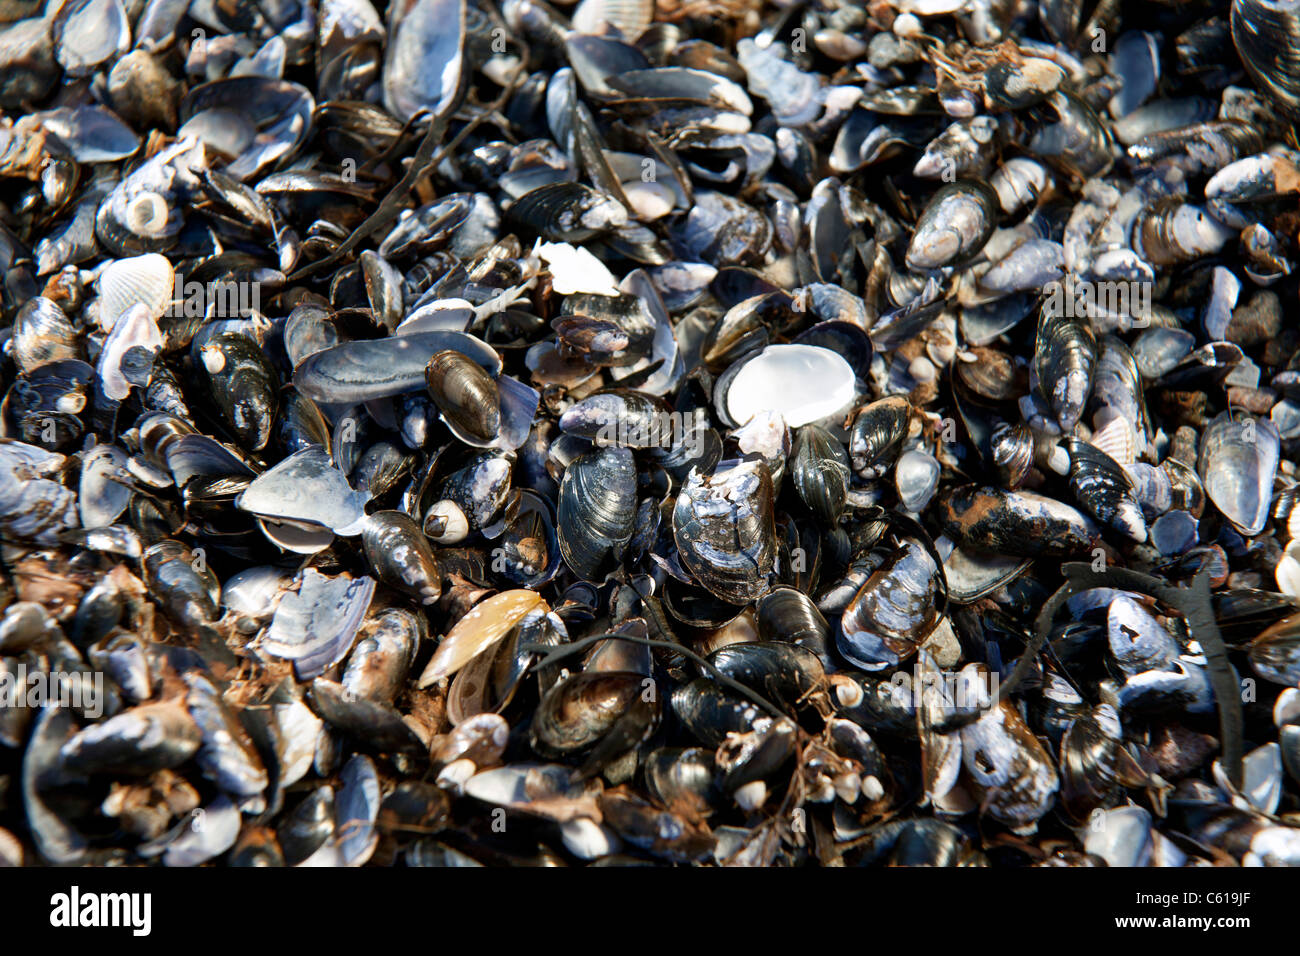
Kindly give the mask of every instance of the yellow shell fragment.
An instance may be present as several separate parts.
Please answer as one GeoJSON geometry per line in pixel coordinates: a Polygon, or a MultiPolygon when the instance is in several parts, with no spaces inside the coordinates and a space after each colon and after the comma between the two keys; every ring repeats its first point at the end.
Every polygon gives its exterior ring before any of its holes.
{"type": "Polygon", "coordinates": [[[443,639],[419,680],[418,686],[423,688],[453,674],[480,654],[494,646],[510,632],[520,620],[535,610],[549,610],[549,605],[535,592],[523,589],[517,589],[498,594],[480,603],[456,623],[443,639]]]}

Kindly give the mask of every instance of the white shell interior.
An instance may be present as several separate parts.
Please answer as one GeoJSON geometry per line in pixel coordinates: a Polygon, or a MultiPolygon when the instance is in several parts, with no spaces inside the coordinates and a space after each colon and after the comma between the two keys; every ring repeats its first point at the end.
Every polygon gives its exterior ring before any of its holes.
{"type": "Polygon", "coordinates": [[[558,242],[544,243],[539,242],[533,251],[548,265],[554,290],[563,295],[582,293],[618,295],[618,288],[613,274],[586,248],[558,242]]]}
{"type": "Polygon", "coordinates": [[[846,360],[830,349],[800,344],[769,345],[742,367],[731,381],[726,400],[728,414],[740,426],[761,412],[775,412],[781,415],[789,427],[794,428],[824,419],[842,410],[852,402],[856,389],[855,373],[846,360]]]}
{"type": "Polygon", "coordinates": [[[145,306],[138,304],[129,309],[117,322],[105,342],[99,359],[98,372],[105,393],[110,399],[121,402],[129,395],[131,385],[122,374],[121,363],[127,352],[132,348],[138,346],[155,352],[162,348],[163,342],[160,330],[145,306]]]}

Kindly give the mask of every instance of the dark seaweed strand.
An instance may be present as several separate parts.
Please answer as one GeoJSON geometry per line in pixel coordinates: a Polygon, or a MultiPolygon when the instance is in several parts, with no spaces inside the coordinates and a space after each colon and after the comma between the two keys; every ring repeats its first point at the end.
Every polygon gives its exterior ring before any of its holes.
{"type": "Polygon", "coordinates": [[[1209,569],[1207,561],[1196,574],[1189,588],[1173,586],[1157,577],[1125,568],[1109,567],[1097,573],[1088,563],[1067,563],[1062,567],[1069,580],[1051,596],[1037,617],[1032,641],[999,691],[999,700],[1006,700],[1028,673],[1047,641],[1053,621],[1060,608],[1073,594],[1093,588],[1118,586],[1152,597],[1177,610],[1186,620],[1191,636],[1198,641],[1205,653],[1219,718],[1223,765],[1233,786],[1241,788],[1243,780],[1244,719],[1240,701],[1240,692],[1214,614],[1209,591],[1209,569]]]}
{"type": "Polygon", "coordinates": [[[495,114],[505,105],[520,81],[521,72],[503,90],[501,94],[478,115],[474,117],[441,149],[436,149],[446,133],[452,114],[434,117],[415,155],[398,183],[387,193],[377,209],[359,226],[326,258],[307,265],[290,275],[287,281],[294,282],[309,277],[337,263],[365,239],[396,218],[400,213],[409,193],[424,176],[434,169],[464,141],[486,118],[495,114]]]}
{"type": "Polygon", "coordinates": [[[358,170],[359,174],[363,172],[370,175],[374,175],[377,168],[396,159],[400,159],[402,152],[419,136],[418,127],[430,115],[425,111],[421,111],[410,118],[388,148],[384,150],[371,159],[365,161],[358,170]]]}
{"type": "MultiPolygon", "coordinates": [[[[433,152],[444,136],[450,121],[449,115],[433,118],[414,157],[400,180],[385,196],[376,210],[359,226],[327,257],[303,267],[289,276],[288,281],[295,282],[309,277],[337,263],[366,238],[397,217],[410,191],[419,179],[458,143],[455,139],[435,157],[433,152]]],[[[470,123],[464,132],[472,128],[470,123]]]]}
{"type": "Polygon", "coordinates": [[[724,674],[702,656],[676,642],[616,633],[605,633],[591,636],[557,646],[534,644],[521,645],[520,651],[543,654],[530,665],[534,668],[542,668],[573,655],[599,642],[609,639],[616,639],[669,650],[684,655],[710,674],[717,681],[765,710],[774,717],[786,718],[790,716],[758,693],[724,674]]]}

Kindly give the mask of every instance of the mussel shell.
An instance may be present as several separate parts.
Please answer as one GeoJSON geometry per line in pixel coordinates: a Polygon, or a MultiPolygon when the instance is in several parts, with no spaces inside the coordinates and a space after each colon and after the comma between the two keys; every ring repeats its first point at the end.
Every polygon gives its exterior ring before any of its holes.
{"type": "Polygon", "coordinates": [[[774,564],[775,542],[772,483],[766,464],[760,461],[742,461],[731,468],[704,475],[693,469],[679,495],[673,510],[673,534],[681,562],[704,588],[725,602],[747,604],[767,589],[774,564]]]}
{"type": "MultiPolygon", "coordinates": [[[[739,790],[747,784],[760,783],[760,800],[768,789],[761,782],[778,772],[795,752],[798,729],[791,719],[763,719],[757,723],[754,730],[744,734],[733,734],[718,748],[715,758],[722,775],[722,788],[735,795],[738,803],[742,800],[739,790]]],[[[752,794],[742,799],[754,800],[752,794]]]]}
{"type": "Polygon", "coordinates": [[[727,690],[709,678],[701,677],[674,688],[670,700],[672,709],[687,730],[707,747],[715,748],[725,741],[728,733],[745,733],[752,729],[755,720],[764,715],[757,705],[727,690]]]}
{"type": "Polygon", "coordinates": [[[76,328],[58,304],[42,295],[27,301],[14,316],[10,341],[10,349],[19,371],[25,373],[53,361],[84,358],[84,351],[79,343],[76,328]]]}
{"type": "Polygon", "coordinates": [[[425,369],[425,383],[429,394],[441,413],[459,429],[484,442],[489,442],[496,436],[501,424],[500,399],[495,381],[481,365],[461,352],[449,348],[434,354],[425,369]]]}
{"type": "MultiPolygon", "coordinates": [[[[295,809],[280,822],[276,834],[286,865],[294,866],[317,857],[317,853],[325,851],[334,834],[334,793],[329,785],[321,785],[300,802],[295,809]]],[[[328,851],[323,853],[328,858],[333,858],[328,851]]]]}
{"type": "Polygon", "coordinates": [[[942,491],[937,500],[944,533],[964,546],[980,551],[1025,557],[1064,557],[1088,553],[1099,538],[1099,532],[1091,520],[1075,509],[1056,500],[1026,491],[1011,492],[996,488],[965,485],[942,491]]]}
{"type": "Polygon", "coordinates": [[[1248,653],[1253,667],[1259,675],[1278,684],[1293,686],[1300,680],[1300,616],[1293,615],[1278,622],[1258,635],[1248,646],[1248,653]]]}
{"type": "Polygon", "coordinates": [[[673,416],[667,404],[657,398],[627,389],[615,389],[590,396],[575,403],[560,416],[559,426],[566,433],[589,439],[601,445],[617,445],[630,448],[670,448],[673,443],[673,416]]]}
{"type": "Polygon", "coordinates": [[[824,524],[833,526],[844,511],[849,476],[848,457],[842,445],[824,429],[814,425],[807,425],[796,432],[793,462],[791,472],[795,487],[804,502],[824,524]]]}
{"type": "MultiPolygon", "coordinates": [[[[439,491],[442,500],[454,503],[463,513],[468,523],[469,530],[482,530],[492,523],[504,505],[510,490],[513,461],[508,457],[492,452],[485,452],[472,457],[467,464],[451,474],[442,482],[439,491]]],[[[426,513],[426,530],[428,527],[428,517],[426,513]]]]}
{"type": "Polygon", "coordinates": [[[1012,702],[1003,700],[977,721],[961,731],[963,764],[972,781],[985,792],[982,811],[1016,829],[1032,827],[1053,804],[1059,785],[1059,778],[1053,761],[1038,739],[1021,718],[1012,702]]]}
{"type": "Polygon", "coordinates": [[[1139,542],[1146,541],[1147,529],[1130,478],[1114,460],[1092,444],[1068,437],[1063,443],[1070,456],[1070,484],[1076,499],[1095,517],[1121,531],[1133,540],[1139,542]]]}
{"type": "Polygon", "coordinates": [[[1297,60],[1293,41],[1300,28],[1300,16],[1292,3],[1281,0],[1232,0],[1230,19],[1232,38],[1242,62],[1256,85],[1266,92],[1280,105],[1292,114],[1300,114],[1300,64],[1297,60]]]}
{"type": "Polygon", "coordinates": [[[1065,78],[1065,72],[1049,59],[1033,57],[1020,64],[1001,61],[992,65],[984,75],[984,91],[986,100],[995,105],[1007,109],[1017,110],[1032,106],[1042,101],[1059,87],[1065,78]]]}
{"type": "MultiPolygon", "coordinates": [[[[1027,558],[969,551],[961,547],[954,546],[943,563],[950,601],[956,604],[969,604],[1014,581],[1032,562],[1027,558]]],[[[942,548],[947,539],[941,538],[936,544],[942,548]]]]}
{"type": "Polygon", "coordinates": [[[1114,593],[1111,598],[1107,613],[1107,635],[1111,657],[1120,674],[1129,677],[1149,671],[1168,669],[1180,653],[1178,642],[1151,612],[1132,597],[1123,593],[1114,593]]]}
{"type": "Polygon", "coordinates": [[[912,407],[907,398],[900,396],[889,396],[865,406],[854,417],[851,429],[849,450],[854,470],[867,477],[877,477],[885,473],[892,464],[909,429],[912,407]]]}
{"type": "Polygon", "coordinates": [[[1140,213],[1134,224],[1133,248],[1147,262],[1155,266],[1176,265],[1218,252],[1228,241],[1236,236],[1236,231],[1221,223],[1201,207],[1190,204],[1177,197],[1167,197],[1157,201],[1140,213]]]}
{"type": "Polygon", "coordinates": [[[612,295],[578,292],[565,297],[561,315],[553,323],[562,342],[581,353],[591,364],[619,368],[637,364],[652,353],[659,327],[647,301],[640,296],[627,294],[612,295]]]}
{"type": "Polygon", "coordinates": [[[21,776],[24,813],[30,823],[33,839],[41,858],[53,864],[74,864],[82,861],[88,850],[88,839],[56,811],[57,805],[41,792],[50,789],[51,780],[68,779],[62,770],[61,747],[75,729],[75,714],[70,710],[53,703],[40,709],[23,755],[21,776]]]}
{"type": "Polygon", "coordinates": [[[382,80],[384,105],[389,112],[405,121],[426,109],[439,117],[451,114],[461,98],[469,72],[464,63],[467,5],[464,0],[437,0],[436,4],[402,0],[388,11],[389,26],[382,80]]]}
{"type": "Polygon", "coordinates": [[[293,661],[299,680],[309,680],[323,672],[346,655],[373,597],[375,582],[370,577],[354,578],[344,575],[328,578],[309,568],[302,574],[300,590],[285,595],[278,606],[272,623],[262,639],[263,650],[274,656],[293,661]]]}
{"type": "Polygon", "coordinates": [[[709,663],[726,676],[750,688],[792,713],[797,709],[808,706],[815,693],[823,692],[826,684],[824,668],[814,652],[796,644],[778,641],[768,642],[742,642],[723,647],[708,656],[709,663]]]}
{"type": "Polygon", "coordinates": [[[1223,412],[1213,420],[1202,438],[1198,469],[1208,498],[1240,533],[1249,537],[1259,534],[1268,521],[1274,480],[1280,453],[1280,435],[1271,419],[1234,419],[1230,412],[1223,412]]]}
{"type": "Polygon", "coordinates": [[[91,725],[71,737],[59,751],[68,769],[78,773],[99,773],[148,774],[158,770],[179,766],[197,753],[201,740],[199,729],[182,705],[174,701],[141,704],[99,723],[91,725]]]}
{"type": "Polygon", "coordinates": [[[228,428],[232,430],[240,444],[251,451],[261,451],[270,439],[278,397],[278,376],[257,344],[245,336],[234,333],[219,333],[201,343],[195,339],[197,365],[205,371],[209,391],[228,428]]]}
{"type": "Polygon", "coordinates": [[[388,608],[366,619],[359,630],[357,641],[348,657],[340,682],[344,688],[360,697],[390,704],[403,688],[411,666],[423,640],[428,634],[428,623],[421,613],[403,608],[388,608]]]}
{"type": "Polygon", "coordinates": [[[1040,315],[1035,346],[1034,364],[1039,390],[1050,406],[1063,432],[1069,433],[1078,422],[1091,393],[1097,364],[1097,346],[1095,336],[1086,321],[1072,316],[1060,315],[1044,307],[1040,315]]]}
{"type": "Polygon", "coordinates": [[[130,487],[114,479],[120,476],[128,461],[125,451],[115,445],[101,444],[86,452],[82,458],[82,467],[78,491],[78,503],[82,526],[88,528],[110,526],[125,511],[133,493],[130,487]]]}
{"type": "Polygon", "coordinates": [[[1072,175],[1090,178],[1103,176],[1114,163],[1115,146],[1111,131],[1087,102],[1075,94],[1058,88],[1035,110],[1043,120],[1034,131],[1029,145],[1033,154],[1050,162],[1072,175]]]}
{"type": "Polygon", "coordinates": [[[461,332],[436,331],[349,342],[315,352],[304,359],[294,371],[294,383],[299,391],[318,402],[334,404],[370,401],[420,389],[424,384],[425,369],[431,356],[442,350],[451,349],[467,355],[495,376],[501,370],[501,360],[496,351],[479,339],[461,332]]]}
{"type": "Polygon", "coordinates": [[[975,347],[969,350],[973,361],[960,360],[954,364],[954,386],[960,385],[968,398],[983,404],[995,404],[1015,401],[1026,392],[1027,381],[1024,369],[1018,366],[1009,354],[989,347],[975,347]]]}
{"type": "Polygon", "coordinates": [[[997,473],[1000,483],[1009,490],[1015,490],[1023,483],[1034,463],[1036,440],[1031,427],[1024,423],[1009,425],[1004,423],[993,431],[990,437],[990,452],[991,462],[997,473]]]}
{"type": "Polygon", "coordinates": [[[600,581],[632,536],[636,511],[636,468],[631,451],[620,447],[594,448],[573,461],[565,470],[558,497],[557,528],[560,549],[566,564],[583,580],[600,581]]]}
{"type": "Polygon", "coordinates": [[[644,763],[645,780],[648,792],[665,807],[676,812],[702,816],[711,812],[713,803],[720,795],[713,751],[698,747],[682,748],[663,747],[655,750],[646,756],[644,763]]]}
{"type": "Polygon", "coordinates": [[[96,373],[87,363],[74,359],[63,359],[47,362],[19,376],[13,383],[0,406],[0,435],[19,438],[32,444],[51,449],[65,448],[80,440],[85,431],[84,417],[90,408],[96,373]]]}
{"type": "Polygon", "coordinates": [[[503,510],[501,535],[493,539],[499,551],[494,553],[494,561],[499,561],[499,573],[520,587],[539,588],[555,577],[563,565],[553,509],[548,499],[532,491],[513,488],[503,510]]]}
{"type": "Polygon", "coordinates": [[[252,176],[285,155],[291,153],[311,135],[315,100],[307,89],[295,83],[263,76],[233,76],[192,87],[180,102],[180,119],[183,124],[214,116],[215,124],[229,124],[231,114],[239,115],[256,130],[252,141],[224,170],[231,176],[242,179],[252,176]]]}
{"type": "Polygon", "coordinates": [[[927,507],[938,486],[942,468],[937,459],[929,452],[913,448],[905,452],[900,456],[895,468],[895,487],[903,508],[910,512],[919,513],[927,507]]]}
{"type": "Polygon", "coordinates": [[[1000,206],[996,195],[985,183],[968,180],[947,184],[937,191],[918,220],[906,257],[907,267],[918,272],[961,264],[975,257],[982,249],[997,226],[1000,206]]]}
{"type": "Polygon", "coordinates": [[[274,467],[256,478],[235,500],[236,507],[267,519],[325,528],[349,535],[360,533],[360,521],[365,517],[364,506],[370,496],[368,492],[353,490],[340,470],[334,466],[324,448],[314,445],[287,457],[274,467]]]}
{"type": "Polygon", "coordinates": [[[907,538],[884,562],[861,587],[845,609],[837,642],[841,654],[855,664],[867,670],[877,670],[897,663],[913,654],[934,626],[937,615],[935,601],[938,590],[938,567],[926,548],[918,541],[907,538]]]}
{"type": "Polygon", "coordinates": [[[535,230],[546,239],[565,242],[579,242],[628,223],[628,211],[615,199],[581,183],[564,181],[542,186],[523,195],[510,206],[508,214],[511,218],[535,230]]]}
{"type": "Polygon", "coordinates": [[[282,407],[275,426],[276,443],[285,453],[291,454],[313,446],[320,446],[329,452],[332,438],[329,425],[316,403],[299,393],[291,385],[282,390],[282,407]]]}
{"type": "Polygon", "coordinates": [[[696,190],[695,203],[675,231],[675,237],[690,259],[706,262],[717,267],[736,264],[744,265],[759,262],[772,243],[773,227],[768,217],[740,200],[718,192],[696,190]]]}
{"type": "Polygon", "coordinates": [[[312,683],[307,699],[314,712],[334,730],[376,751],[399,753],[415,753],[423,750],[424,746],[396,709],[389,704],[357,696],[336,682],[318,676],[312,683]]]}
{"type": "Polygon", "coordinates": [[[535,750],[545,757],[561,757],[587,749],[612,732],[626,718],[639,726],[619,753],[635,746],[653,723],[658,707],[639,707],[654,702],[653,693],[646,689],[651,686],[642,674],[612,671],[579,672],[555,685],[546,693],[533,717],[530,739],[535,750]]]}
{"type": "Polygon", "coordinates": [[[171,539],[163,539],[145,550],[142,560],[146,584],[163,599],[163,608],[168,615],[186,625],[193,626],[216,619],[220,590],[220,584],[211,568],[197,558],[193,550],[181,542],[171,539]]]}
{"type": "Polygon", "coordinates": [[[706,629],[716,629],[721,628],[733,621],[744,611],[744,606],[724,601],[703,588],[684,583],[671,577],[664,586],[664,607],[674,619],[690,626],[706,629]]]}
{"type": "Polygon", "coordinates": [[[441,595],[441,575],[431,546],[418,525],[408,516],[398,511],[382,511],[368,516],[361,534],[361,542],[370,567],[380,581],[414,596],[424,605],[434,604],[441,595]]]}
{"type": "Polygon", "coordinates": [[[755,606],[759,636],[765,641],[786,641],[807,648],[825,662],[827,641],[830,631],[829,625],[814,603],[804,592],[791,587],[777,587],[761,598],[755,606]]]}
{"type": "Polygon", "coordinates": [[[229,795],[247,797],[257,795],[267,787],[269,777],[252,737],[240,719],[239,713],[228,704],[211,680],[199,673],[191,671],[184,678],[188,690],[185,696],[185,706],[202,734],[202,743],[196,758],[205,775],[229,795]]]}
{"type": "Polygon", "coordinates": [[[371,310],[377,322],[390,331],[395,330],[403,317],[402,275],[392,265],[375,253],[366,250],[361,257],[362,274],[371,310]]]}

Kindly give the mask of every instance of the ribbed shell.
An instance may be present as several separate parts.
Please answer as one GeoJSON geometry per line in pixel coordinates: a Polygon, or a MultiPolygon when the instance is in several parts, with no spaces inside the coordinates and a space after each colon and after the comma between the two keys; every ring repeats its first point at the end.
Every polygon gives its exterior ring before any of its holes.
{"type": "Polygon", "coordinates": [[[102,327],[110,328],[124,312],[137,303],[145,305],[152,319],[159,319],[171,303],[175,289],[175,274],[168,257],[155,253],[117,260],[108,265],[100,274],[97,283],[99,294],[99,320],[102,327]]]}

